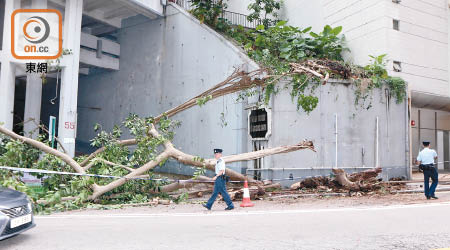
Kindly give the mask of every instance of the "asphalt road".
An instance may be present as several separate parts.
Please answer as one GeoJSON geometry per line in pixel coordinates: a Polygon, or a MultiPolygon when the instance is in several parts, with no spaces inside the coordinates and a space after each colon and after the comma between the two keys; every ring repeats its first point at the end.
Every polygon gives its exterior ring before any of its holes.
{"type": "Polygon", "coordinates": [[[113,213],[106,211],[94,214],[87,212],[36,217],[37,227],[23,234],[0,242],[0,250],[63,250],[67,249],[94,250],[174,249],[315,249],[416,249],[432,249],[450,247],[450,202],[428,204],[326,209],[278,210],[261,211],[256,208],[228,212],[222,211],[186,213],[151,213],[150,208],[148,213],[113,213]]]}

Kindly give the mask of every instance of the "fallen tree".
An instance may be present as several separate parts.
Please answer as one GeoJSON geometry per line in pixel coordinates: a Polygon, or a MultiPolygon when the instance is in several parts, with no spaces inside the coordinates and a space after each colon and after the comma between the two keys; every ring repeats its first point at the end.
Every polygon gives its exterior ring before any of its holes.
{"type": "Polygon", "coordinates": [[[358,192],[358,191],[367,192],[379,189],[384,185],[378,177],[378,175],[382,172],[382,168],[377,168],[366,170],[361,172],[355,173],[348,175],[343,169],[333,168],[331,173],[335,174],[333,178],[322,176],[308,178],[299,182],[292,184],[290,188],[291,190],[304,189],[314,189],[340,191],[344,190],[358,192]]]}
{"type": "MultiPolygon", "coordinates": [[[[141,176],[161,163],[169,158],[172,158],[187,165],[201,167],[205,167],[214,171],[215,159],[208,159],[201,161],[196,159],[196,156],[187,154],[175,148],[170,141],[164,141],[164,150],[153,160],[136,169],[128,169],[129,173],[123,178],[112,181],[106,185],[99,185],[95,183],[91,185],[93,193],[87,198],[93,200],[106,193],[124,184],[128,181],[141,176]]],[[[248,153],[226,156],[222,158],[228,163],[251,160],[275,154],[286,153],[303,149],[310,149],[314,150],[313,143],[309,141],[305,141],[295,145],[275,147],[248,153]]],[[[0,132],[12,138],[31,145],[47,153],[58,157],[71,167],[78,173],[84,174],[88,168],[79,166],[80,164],[67,155],[48,146],[41,142],[21,136],[1,126],[0,127],[0,132]]],[[[228,168],[225,173],[230,176],[233,180],[244,180],[246,177],[228,168]]],[[[184,186],[179,183],[174,183],[167,186],[163,187],[161,191],[168,192],[173,191],[184,186]]],[[[153,137],[158,138],[161,136],[154,126],[148,131],[153,137]]],[[[209,181],[210,179],[206,177],[202,177],[198,180],[204,180],[209,181]]]]}
{"type": "MultiPolygon", "coordinates": [[[[75,201],[79,203],[85,200],[96,200],[106,193],[121,192],[125,184],[140,178],[153,176],[152,170],[157,166],[163,165],[169,159],[173,159],[187,166],[194,166],[198,168],[214,170],[215,160],[203,158],[185,153],[176,148],[171,141],[174,135],[173,129],[178,126],[176,121],[168,120],[171,116],[197,105],[203,105],[207,102],[218,97],[256,87],[263,87],[273,80],[263,69],[250,72],[246,72],[236,69],[227,79],[182,104],[155,117],[142,118],[132,115],[124,121],[122,125],[114,127],[113,131],[108,132],[101,130],[97,137],[92,140],[92,145],[99,147],[96,151],[88,156],[77,159],[70,156],[51,147],[47,143],[22,136],[0,125],[0,133],[5,135],[21,143],[27,144],[49,155],[56,157],[56,159],[46,158],[46,164],[38,160],[33,165],[37,167],[55,168],[51,170],[71,170],[80,174],[92,173],[109,174],[122,177],[111,181],[102,179],[88,178],[75,181],[68,178],[61,180],[54,180],[65,186],[64,182],[70,181],[70,188],[60,189],[56,188],[51,197],[43,197],[48,200],[41,203],[52,204],[61,201],[75,201]],[[129,132],[135,138],[125,139],[121,138],[123,127],[128,128],[129,132]],[[131,145],[136,145],[133,150],[128,149],[131,145]]],[[[271,155],[291,152],[306,149],[315,150],[312,141],[303,141],[297,144],[277,147],[241,154],[224,156],[223,159],[228,163],[253,160],[271,155]]],[[[187,186],[184,184],[176,183],[164,185],[164,183],[157,183],[152,189],[161,192],[170,192],[187,186]]],[[[226,174],[230,176],[232,180],[244,180],[245,176],[228,168],[226,174]]],[[[186,185],[194,185],[199,180],[206,180],[207,177],[200,177],[197,181],[186,185]]]]}

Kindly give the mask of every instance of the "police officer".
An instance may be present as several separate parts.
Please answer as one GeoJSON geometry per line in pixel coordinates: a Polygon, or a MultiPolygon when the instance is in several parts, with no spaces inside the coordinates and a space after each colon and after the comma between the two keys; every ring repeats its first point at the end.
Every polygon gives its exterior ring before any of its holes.
{"type": "Polygon", "coordinates": [[[209,210],[210,210],[218,195],[220,193],[224,199],[227,205],[227,209],[226,207],[225,210],[230,210],[234,209],[234,206],[226,189],[225,161],[221,158],[223,150],[221,149],[214,149],[214,155],[216,160],[215,171],[215,175],[213,178],[214,182],[215,180],[214,186],[214,190],[212,195],[206,204],[202,204],[203,206],[209,210]]]}
{"type": "Polygon", "coordinates": [[[437,159],[437,155],[436,151],[430,148],[430,142],[424,140],[423,144],[424,148],[417,157],[417,161],[416,163],[423,172],[424,176],[424,189],[425,195],[427,199],[433,198],[434,199],[439,199],[435,195],[435,190],[438,184],[438,173],[437,169],[434,164],[435,160],[437,159]],[[431,186],[429,186],[429,179],[431,176],[432,182],[431,186]]]}

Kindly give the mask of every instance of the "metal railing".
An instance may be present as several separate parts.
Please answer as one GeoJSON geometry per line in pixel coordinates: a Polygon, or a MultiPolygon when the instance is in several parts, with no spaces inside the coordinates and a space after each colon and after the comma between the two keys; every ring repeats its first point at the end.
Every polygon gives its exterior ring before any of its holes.
{"type": "Polygon", "coordinates": [[[233,25],[240,25],[246,28],[254,29],[259,25],[261,24],[260,20],[256,20],[250,21],[246,18],[249,16],[242,14],[224,10],[221,16],[221,18],[223,18],[227,20],[233,25]]]}
{"type": "Polygon", "coordinates": [[[190,9],[191,11],[192,7],[189,0],[169,0],[169,2],[172,2],[176,4],[184,9],[189,11],[190,9]]]}
{"type": "MultiPolygon", "coordinates": [[[[236,25],[236,26],[240,25],[244,27],[245,28],[254,29],[259,25],[262,23],[258,20],[249,21],[247,18],[248,16],[243,14],[224,10],[220,16],[219,17],[224,19],[230,22],[231,25],[236,25]]],[[[188,11],[192,10],[193,8],[189,0],[169,0],[169,2],[172,2],[176,4],[184,9],[188,11]]],[[[214,0],[212,1],[216,1],[218,0],[214,0]]]]}

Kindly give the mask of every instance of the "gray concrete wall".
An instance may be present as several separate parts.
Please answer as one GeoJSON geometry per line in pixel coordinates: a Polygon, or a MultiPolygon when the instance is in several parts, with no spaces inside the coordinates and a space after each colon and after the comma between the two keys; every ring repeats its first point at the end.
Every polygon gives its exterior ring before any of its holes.
{"type": "MultiPolygon", "coordinates": [[[[112,72],[99,72],[95,74],[80,77],[79,86],[79,106],[94,107],[96,109],[78,108],[77,150],[89,151],[88,142],[96,135],[92,125],[98,122],[106,129],[111,129],[114,124],[118,124],[131,113],[136,113],[142,116],[155,116],[195,96],[223,80],[232,73],[234,67],[238,67],[250,60],[231,43],[185,12],[168,5],[166,18],[151,20],[141,16],[132,17],[123,22],[123,27],[119,33],[119,42],[121,46],[120,70],[112,72]]],[[[237,96],[233,95],[211,101],[201,108],[195,107],[172,118],[182,121],[182,125],[176,132],[174,143],[177,147],[187,153],[204,157],[211,157],[213,148],[218,147],[223,148],[225,154],[235,154],[247,151],[246,114],[243,103],[236,103],[237,96]],[[228,123],[226,127],[221,125],[220,119],[222,111],[228,123]]],[[[243,163],[237,163],[230,166],[239,172],[243,163]]],[[[178,163],[169,161],[168,166],[177,169],[178,163]]],[[[252,61],[249,70],[257,66],[252,61]]]]}
{"type": "MultiPolygon", "coordinates": [[[[379,162],[381,167],[385,168],[385,172],[382,177],[387,178],[402,176],[407,177],[408,155],[409,148],[408,141],[407,101],[397,105],[394,99],[386,99],[385,90],[374,90],[373,94],[372,107],[368,110],[356,105],[353,85],[348,86],[342,83],[329,83],[325,85],[320,85],[315,91],[319,98],[318,107],[308,115],[306,113],[297,111],[292,101],[288,91],[284,90],[273,98],[270,107],[272,111],[272,133],[267,142],[267,146],[271,147],[298,143],[304,139],[312,140],[315,145],[316,153],[309,150],[304,150],[287,154],[268,157],[264,158],[264,168],[287,168],[283,170],[266,171],[263,175],[269,178],[288,178],[291,173],[294,177],[316,175],[329,175],[335,164],[335,114],[338,114],[338,167],[354,171],[358,168],[369,167],[375,167],[376,129],[376,117],[379,117],[379,162]]],[[[253,146],[249,137],[249,149],[253,146]]],[[[287,181],[284,185],[288,185],[293,182],[287,181]]],[[[249,168],[254,167],[251,162],[249,168]]]]}

